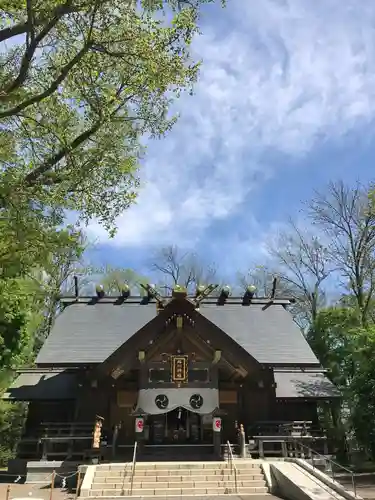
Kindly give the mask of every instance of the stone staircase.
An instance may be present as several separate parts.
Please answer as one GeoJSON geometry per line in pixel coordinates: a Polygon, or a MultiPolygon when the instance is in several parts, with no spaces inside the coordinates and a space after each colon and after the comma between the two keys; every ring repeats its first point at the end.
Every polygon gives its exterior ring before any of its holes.
{"type": "MultiPolygon", "coordinates": [[[[131,492],[133,497],[148,497],[222,495],[236,495],[234,474],[231,470],[228,462],[162,462],[157,463],[136,463],[132,493],[131,488],[132,464],[112,464],[95,466],[91,487],[88,491],[81,491],[81,496],[87,496],[91,498],[130,496],[131,492]]],[[[236,461],[237,477],[237,495],[254,495],[263,496],[269,491],[259,462],[243,460],[245,461],[236,461]]]]}

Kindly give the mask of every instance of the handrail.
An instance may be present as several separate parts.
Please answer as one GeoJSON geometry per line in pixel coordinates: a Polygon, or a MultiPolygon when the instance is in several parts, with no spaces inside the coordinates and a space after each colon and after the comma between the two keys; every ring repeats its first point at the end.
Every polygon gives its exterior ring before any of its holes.
{"type": "Polygon", "coordinates": [[[135,440],[134,447],[132,465],[132,471],[130,489],[130,496],[132,495],[133,489],[133,485],[135,472],[136,462],[137,446],[138,442],[136,441],[135,440]]]}
{"type": "Polygon", "coordinates": [[[334,473],[334,469],[333,465],[349,473],[351,477],[353,490],[355,496],[357,496],[357,491],[355,479],[355,475],[352,470],[351,470],[340,464],[339,464],[326,456],[321,454],[317,452],[311,448],[301,443],[296,438],[296,444],[298,441],[298,445],[302,448],[306,448],[311,456],[313,469],[314,467],[315,469],[314,459],[314,455],[316,455],[323,458],[325,462],[327,462],[331,465],[330,469],[331,469],[332,480],[335,480],[334,473]]]}
{"type": "Polygon", "coordinates": [[[231,476],[234,471],[235,492],[236,493],[238,493],[237,478],[237,468],[234,462],[234,459],[231,445],[228,439],[227,443],[228,451],[230,462],[230,468],[231,476]]]}
{"type": "MultiPolygon", "coordinates": [[[[139,444],[135,440],[134,447],[132,463],[132,472],[130,484],[130,488],[129,495],[131,496],[133,491],[133,487],[134,477],[136,462],[137,444],[139,444]]],[[[125,496],[125,489],[126,471],[128,463],[126,463],[124,467],[124,475],[123,479],[121,496],[125,496]]]]}

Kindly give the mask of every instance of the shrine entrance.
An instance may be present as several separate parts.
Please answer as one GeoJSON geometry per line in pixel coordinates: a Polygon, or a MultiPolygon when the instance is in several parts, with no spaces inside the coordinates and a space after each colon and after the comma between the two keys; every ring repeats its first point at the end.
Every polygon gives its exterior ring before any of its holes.
{"type": "Polygon", "coordinates": [[[212,426],[212,415],[200,415],[184,408],[175,408],[169,412],[157,415],[149,415],[145,423],[145,440],[148,445],[193,445],[212,444],[213,435],[212,426]]]}

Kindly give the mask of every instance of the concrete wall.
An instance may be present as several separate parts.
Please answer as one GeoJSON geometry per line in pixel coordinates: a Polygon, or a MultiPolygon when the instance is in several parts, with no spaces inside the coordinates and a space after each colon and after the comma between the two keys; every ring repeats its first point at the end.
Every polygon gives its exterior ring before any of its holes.
{"type": "Polygon", "coordinates": [[[288,459],[290,460],[275,462],[270,462],[269,465],[263,466],[264,473],[271,493],[289,500],[362,500],[361,498],[348,491],[341,485],[333,480],[325,474],[315,469],[305,461],[300,459],[288,459]],[[269,466],[269,470],[266,471],[269,466]]]}

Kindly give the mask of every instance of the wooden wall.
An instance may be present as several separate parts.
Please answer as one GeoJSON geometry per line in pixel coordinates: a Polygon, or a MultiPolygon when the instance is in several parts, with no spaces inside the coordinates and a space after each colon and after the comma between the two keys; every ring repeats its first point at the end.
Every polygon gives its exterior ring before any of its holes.
{"type": "Polygon", "coordinates": [[[38,427],[41,423],[50,422],[64,422],[74,420],[75,400],[69,401],[33,401],[28,404],[28,415],[26,423],[26,430],[38,427]]]}
{"type": "Polygon", "coordinates": [[[312,421],[314,425],[318,425],[317,403],[316,401],[300,400],[289,400],[279,401],[275,400],[273,404],[273,408],[272,413],[274,416],[274,420],[286,421],[293,420],[308,421],[312,421]]]}

